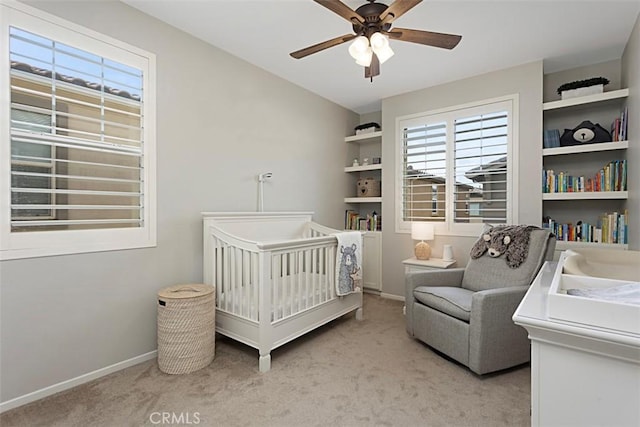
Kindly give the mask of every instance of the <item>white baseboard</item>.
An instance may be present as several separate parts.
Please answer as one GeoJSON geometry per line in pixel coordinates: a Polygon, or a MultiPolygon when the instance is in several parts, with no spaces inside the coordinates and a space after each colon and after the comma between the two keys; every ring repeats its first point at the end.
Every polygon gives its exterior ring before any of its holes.
{"type": "Polygon", "coordinates": [[[38,390],[16,398],[0,403],[0,413],[35,401],[54,394],[77,386],[137,364],[153,359],[157,357],[157,350],[155,350],[132,358],[94,371],[38,390]]]}
{"type": "Polygon", "coordinates": [[[384,298],[401,301],[405,302],[405,298],[404,296],[394,295],[396,294],[381,293],[380,296],[384,298]]]}

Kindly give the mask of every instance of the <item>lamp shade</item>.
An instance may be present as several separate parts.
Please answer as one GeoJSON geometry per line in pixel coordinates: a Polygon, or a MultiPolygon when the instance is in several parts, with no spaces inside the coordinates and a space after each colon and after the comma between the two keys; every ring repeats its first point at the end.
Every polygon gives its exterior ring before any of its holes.
{"type": "Polygon", "coordinates": [[[411,222],[411,236],[413,240],[434,240],[434,228],[433,224],[426,222],[411,222]]]}
{"type": "Polygon", "coordinates": [[[367,46],[367,49],[359,55],[360,56],[356,59],[356,63],[359,65],[367,67],[370,66],[372,60],[373,52],[371,48],[367,46]]]}
{"type": "Polygon", "coordinates": [[[370,64],[373,52],[369,44],[369,40],[364,36],[357,36],[348,49],[349,53],[356,61],[360,65],[367,66],[370,64]]]}
{"type": "Polygon", "coordinates": [[[379,32],[375,32],[377,33],[372,34],[370,38],[371,48],[376,54],[381,64],[387,60],[395,54],[389,45],[388,37],[379,32]]]}

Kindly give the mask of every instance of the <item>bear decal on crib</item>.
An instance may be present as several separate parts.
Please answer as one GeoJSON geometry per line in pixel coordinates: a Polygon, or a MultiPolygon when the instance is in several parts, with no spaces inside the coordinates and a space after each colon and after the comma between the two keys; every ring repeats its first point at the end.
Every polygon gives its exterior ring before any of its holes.
{"type": "Polygon", "coordinates": [[[352,244],[350,247],[346,246],[341,246],[340,251],[342,253],[339,268],[339,281],[338,285],[340,294],[345,294],[356,291],[359,291],[362,280],[361,275],[361,270],[356,255],[356,245],[352,244]]]}

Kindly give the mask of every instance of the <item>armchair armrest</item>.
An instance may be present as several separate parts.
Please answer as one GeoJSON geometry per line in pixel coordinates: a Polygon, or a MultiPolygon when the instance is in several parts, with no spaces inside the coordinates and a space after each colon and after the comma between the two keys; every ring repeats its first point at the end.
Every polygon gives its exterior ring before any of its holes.
{"type": "Polygon", "coordinates": [[[476,373],[489,372],[495,369],[491,365],[499,366],[503,363],[500,359],[504,357],[521,357],[527,360],[529,349],[526,331],[512,321],[513,314],[529,288],[529,286],[512,286],[514,287],[498,288],[475,292],[472,297],[470,321],[469,351],[470,357],[469,364],[476,373]],[[494,348],[510,348],[511,353],[502,351],[503,354],[496,354],[494,348]],[[520,345],[524,340],[526,347],[520,345]]]}
{"type": "MultiPolygon", "coordinates": [[[[497,288],[475,292],[472,297],[472,303],[471,322],[488,320],[484,318],[487,314],[509,310],[515,311],[517,307],[529,288],[529,286],[511,286],[513,287],[497,288]],[[476,317],[474,319],[474,313],[476,317]]],[[[508,315],[513,316],[513,312],[508,315]]]]}

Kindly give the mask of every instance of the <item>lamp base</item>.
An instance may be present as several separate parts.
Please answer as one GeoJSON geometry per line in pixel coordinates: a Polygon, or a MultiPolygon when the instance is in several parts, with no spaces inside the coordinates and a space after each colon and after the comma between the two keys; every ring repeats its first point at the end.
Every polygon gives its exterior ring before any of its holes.
{"type": "Polygon", "coordinates": [[[430,259],[431,253],[431,248],[429,244],[423,241],[420,242],[415,245],[415,257],[419,260],[426,260],[430,259]]]}

